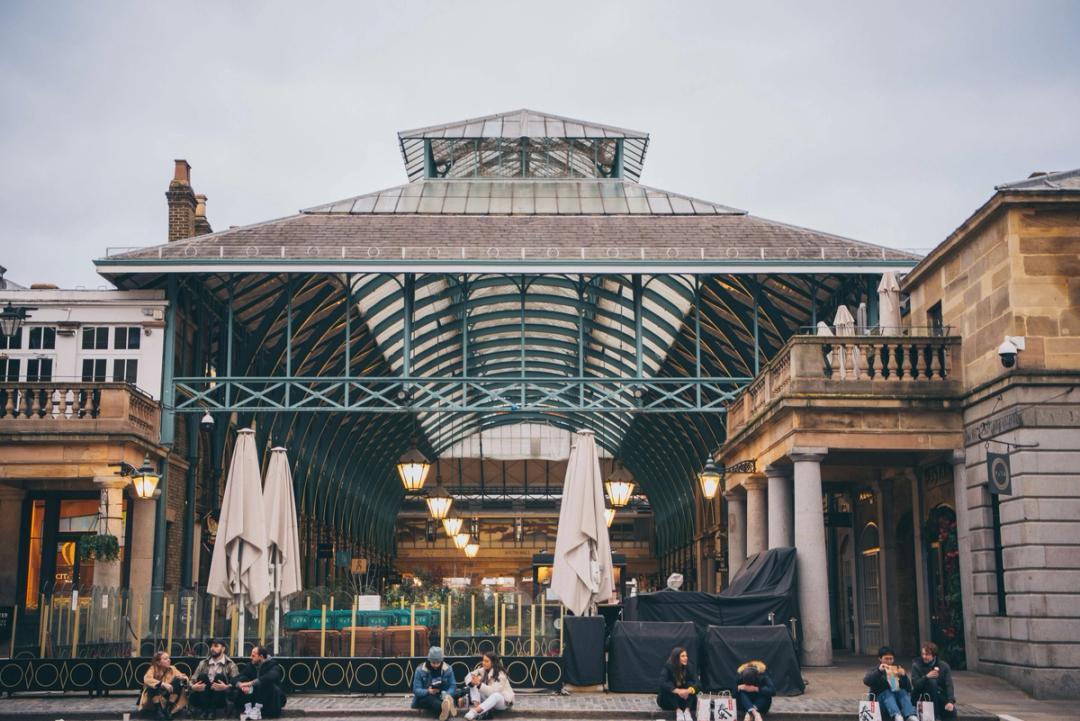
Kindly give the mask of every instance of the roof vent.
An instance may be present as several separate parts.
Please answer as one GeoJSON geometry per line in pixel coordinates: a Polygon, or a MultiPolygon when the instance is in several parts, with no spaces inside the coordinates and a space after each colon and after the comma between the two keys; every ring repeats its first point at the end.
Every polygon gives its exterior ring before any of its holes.
{"type": "Polygon", "coordinates": [[[50,283],[32,283],[30,287],[31,290],[57,290],[60,288],[56,284],[50,283]]]}

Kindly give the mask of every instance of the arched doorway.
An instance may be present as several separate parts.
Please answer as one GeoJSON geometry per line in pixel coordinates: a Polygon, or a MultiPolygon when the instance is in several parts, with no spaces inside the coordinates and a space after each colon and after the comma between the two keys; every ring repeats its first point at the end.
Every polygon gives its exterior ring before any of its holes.
{"type": "Polygon", "coordinates": [[[927,556],[927,577],[931,616],[931,638],[939,647],[941,656],[955,669],[966,669],[966,661],[956,515],[954,510],[946,505],[939,505],[930,512],[924,534],[927,556]]]}
{"type": "Polygon", "coordinates": [[[869,521],[860,532],[859,541],[861,588],[860,599],[861,621],[861,648],[866,652],[879,648],[884,642],[882,610],[880,587],[880,538],[877,524],[869,521]]]}

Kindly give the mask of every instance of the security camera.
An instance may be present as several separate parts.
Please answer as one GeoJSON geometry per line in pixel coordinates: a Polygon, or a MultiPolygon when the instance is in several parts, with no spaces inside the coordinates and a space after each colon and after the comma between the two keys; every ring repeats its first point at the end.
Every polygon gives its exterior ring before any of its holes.
{"type": "Polygon", "coordinates": [[[1024,350],[1025,346],[1024,337],[1016,337],[1006,336],[1003,342],[998,349],[998,354],[1003,367],[1006,368],[1011,368],[1016,365],[1018,352],[1024,350]]]}
{"type": "Polygon", "coordinates": [[[200,426],[202,430],[207,432],[211,431],[214,427],[215,423],[214,419],[210,413],[206,411],[200,421],[200,426]]]}

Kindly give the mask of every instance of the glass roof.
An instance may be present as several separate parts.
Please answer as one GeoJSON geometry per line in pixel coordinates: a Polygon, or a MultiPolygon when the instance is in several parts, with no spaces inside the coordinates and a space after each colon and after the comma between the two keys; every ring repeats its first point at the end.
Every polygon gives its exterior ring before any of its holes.
{"type": "Polygon", "coordinates": [[[593,179],[572,180],[484,179],[451,179],[447,180],[424,180],[308,209],[302,212],[313,214],[555,215],[743,215],[745,211],[623,180],[593,179]]]}

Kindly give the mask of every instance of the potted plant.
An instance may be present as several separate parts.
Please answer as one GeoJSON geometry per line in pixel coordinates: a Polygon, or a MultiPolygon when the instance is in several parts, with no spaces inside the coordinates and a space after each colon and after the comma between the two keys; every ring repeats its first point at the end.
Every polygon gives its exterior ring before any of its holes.
{"type": "Polygon", "coordinates": [[[78,554],[80,561],[87,561],[91,560],[105,562],[117,561],[120,556],[120,547],[117,537],[106,534],[84,535],[78,542],[78,554]]]}

